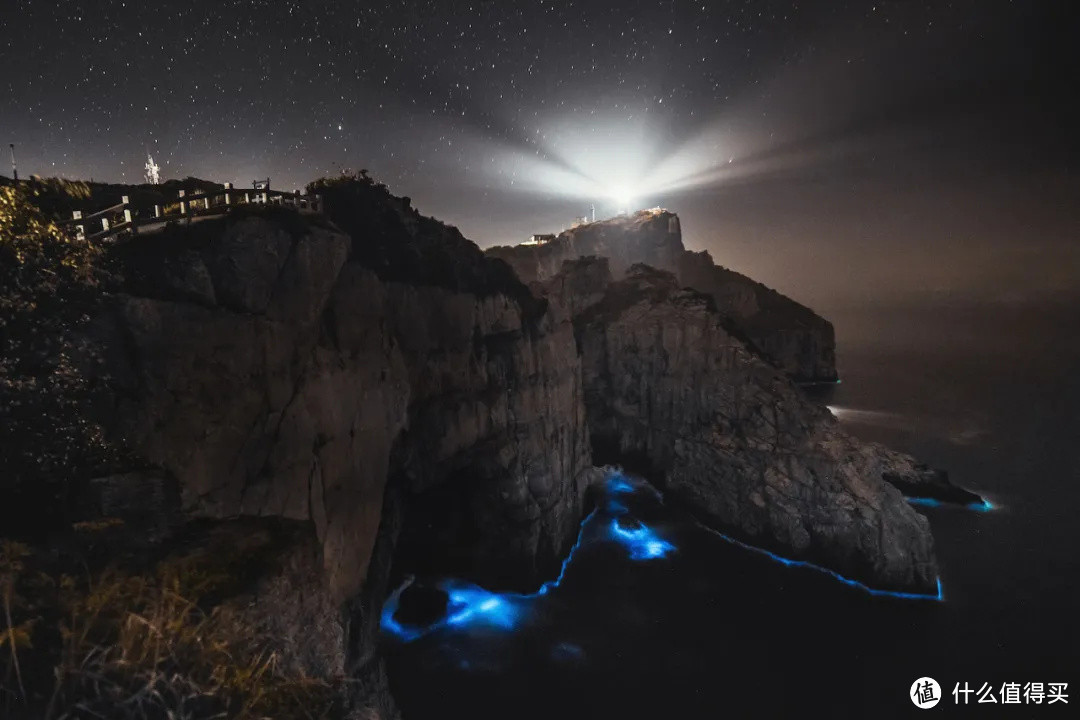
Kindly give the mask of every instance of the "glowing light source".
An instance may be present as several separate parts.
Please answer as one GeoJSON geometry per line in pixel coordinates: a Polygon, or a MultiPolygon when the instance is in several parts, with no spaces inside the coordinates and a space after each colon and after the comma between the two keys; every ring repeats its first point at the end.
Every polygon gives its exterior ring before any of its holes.
{"type": "Polygon", "coordinates": [[[492,143],[498,146],[487,169],[499,183],[510,177],[514,190],[583,200],[610,199],[619,209],[633,210],[633,204],[647,198],[755,182],[766,178],[781,177],[796,169],[818,167],[859,148],[846,148],[821,137],[821,142],[783,142],[777,138],[752,131],[741,118],[721,118],[701,124],[695,134],[675,133],[660,117],[646,113],[614,114],[542,118],[543,133],[538,129],[527,142],[511,143],[478,136],[470,139],[477,154],[492,154],[492,143]]]}
{"type": "Polygon", "coordinates": [[[145,168],[145,173],[144,177],[146,182],[150,184],[160,184],[160,168],[148,150],[145,168]]]}
{"type": "Polygon", "coordinates": [[[624,212],[628,213],[633,209],[633,205],[635,198],[633,193],[624,185],[616,185],[609,189],[608,194],[610,198],[615,204],[619,212],[624,212]]]}

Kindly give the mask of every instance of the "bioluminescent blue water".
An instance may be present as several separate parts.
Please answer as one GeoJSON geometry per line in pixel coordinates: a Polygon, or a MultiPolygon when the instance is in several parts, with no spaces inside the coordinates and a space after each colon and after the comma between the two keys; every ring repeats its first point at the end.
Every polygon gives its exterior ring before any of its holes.
{"type": "Polygon", "coordinates": [[[629,550],[631,559],[638,560],[647,560],[661,558],[675,550],[675,546],[663,539],[651,528],[641,523],[637,523],[632,527],[624,527],[618,518],[610,520],[609,527],[611,538],[625,545],[629,550]]]}
{"type": "Polygon", "coordinates": [[[511,630],[526,616],[533,602],[558,588],[579,549],[586,543],[615,542],[626,547],[632,560],[649,560],[661,558],[676,549],[672,543],[662,538],[654,528],[631,518],[627,522],[633,524],[628,530],[619,526],[619,518],[629,518],[629,508],[611,496],[635,493],[647,486],[632,484],[622,473],[614,472],[607,479],[605,497],[583,521],[576,541],[563,561],[558,576],[553,580],[546,582],[534,593],[513,593],[493,592],[459,579],[441,579],[434,586],[447,593],[449,599],[446,616],[426,626],[414,626],[401,623],[395,617],[402,593],[413,583],[409,579],[390,595],[383,607],[382,627],[387,634],[401,641],[408,642],[437,631],[467,626],[511,630]],[[600,515],[611,519],[606,523],[600,523],[600,515]]]}
{"type": "Polygon", "coordinates": [[[411,581],[406,582],[391,595],[385,604],[381,620],[383,630],[397,639],[408,642],[440,629],[476,625],[481,625],[510,630],[521,620],[523,608],[516,598],[488,591],[465,581],[453,579],[442,579],[435,586],[447,593],[448,598],[446,614],[436,622],[423,627],[401,624],[394,616],[400,604],[400,595],[411,585],[411,581]]]}
{"type": "MultiPolygon", "coordinates": [[[[962,485],[975,484],[990,503],[989,513],[950,504],[916,508],[928,517],[943,582],[948,585],[947,602],[879,598],[814,571],[799,569],[707,534],[672,507],[653,508],[644,494],[620,493],[613,498],[679,548],[667,557],[635,562],[615,541],[591,545],[576,554],[558,590],[531,605],[513,632],[452,630],[412,643],[390,643],[386,650],[390,681],[406,717],[424,720],[466,716],[475,720],[565,720],[745,717],[801,717],[810,706],[822,717],[883,718],[907,716],[914,709],[907,694],[914,679],[927,673],[942,683],[944,707],[955,682],[1067,679],[1080,665],[1080,614],[1080,573],[1075,572],[1080,528],[1071,515],[1080,497],[1075,471],[1080,460],[1080,374],[1076,373],[1080,336],[1072,331],[1080,306],[1072,305],[1067,315],[1003,310],[996,302],[974,324],[943,322],[940,312],[856,313],[870,345],[851,348],[857,333],[837,322],[843,353],[844,385],[819,389],[818,401],[844,407],[886,409],[905,421],[874,425],[839,421],[862,440],[880,442],[944,469],[962,485]],[[910,343],[881,330],[899,323],[910,329],[910,343]],[[1010,324],[1025,342],[1002,342],[1010,324]],[[957,442],[958,431],[974,427],[981,431],[957,442]]],[[[612,514],[599,513],[596,528],[606,532],[612,514]]]]}
{"type": "Polygon", "coordinates": [[[931,600],[940,601],[944,600],[943,589],[940,577],[936,581],[936,593],[917,593],[887,590],[872,588],[861,582],[844,576],[832,570],[807,561],[797,560],[786,558],[773,552],[745,543],[713,529],[701,526],[708,532],[730,543],[747,550],[764,555],[777,562],[789,567],[798,567],[805,568],[822,573],[850,587],[856,588],[873,596],[920,600],[931,600]]]}
{"type": "MultiPolygon", "coordinates": [[[[951,503],[946,503],[934,498],[922,497],[906,497],[909,504],[927,507],[937,507],[954,505],[951,503]]],[[[989,512],[997,507],[990,501],[985,499],[980,502],[973,502],[962,506],[966,509],[978,512],[989,512]]]]}
{"type": "MultiPolygon", "coordinates": [[[[382,615],[382,628],[387,635],[400,641],[409,642],[435,632],[465,628],[513,631],[535,611],[535,604],[558,588],[582,546],[603,543],[617,544],[625,548],[631,561],[660,561],[676,551],[676,545],[658,529],[635,518],[624,499],[640,492],[660,499],[660,493],[643,483],[634,483],[619,472],[612,472],[607,479],[604,496],[593,511],[583,520],[577,539],[564,560],[556,578],[543,584],[533,593],[493,592],[463,580],[448,578],[437,581],[434,586],[446,593],[448,600],[445,615],[435,622],[421,626],[402,623],[395,618],[402,594],[413,581],[408,580],[393,592],[384,604],[382,615]]],[[[943,600],[942,583],[937,579],[937,593],[915,593],[877,589],[828,569],[803,560],[794,560],[743,542],[702,525],[704,530],[736,546],[765,556],[785,566],[807,568],[874,596],[921,600],[943,600]]],[[[910,498],[915,501],[925,500],[937,504],[933,499],[910,498]]]]}

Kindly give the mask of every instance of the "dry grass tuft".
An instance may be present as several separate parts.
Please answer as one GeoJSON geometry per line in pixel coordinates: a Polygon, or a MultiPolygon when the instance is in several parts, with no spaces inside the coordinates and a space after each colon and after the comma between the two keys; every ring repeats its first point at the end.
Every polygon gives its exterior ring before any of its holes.
{"type": "MultiPolygon", "coordinates": [[[[333,683],[284,671],[273,638],[259,634],[244,617],[243,608],[226,602],[207,609],[199,603],[204,594],[216,592],[230,579],[197,557],[180,557],[161,563],[154,574],[136,575],[109,568],[86,582],[65,574],[54,584],[54,599],[59,635],[50,653],[56,682],[43,713],[47,719],[90,718],[205,720],[212,718],[292,718],[310,720],[342,716],[342,694],[333,683]]],[[[8,678],[0,677],[0,685],[8,685],[9,697],[27,698],[18,654],[32,647],[30,640],[40,615],[16,623],[11,612],[21,604],[14,590],[30,550],[6,541],[0,548],[0,580],[6,614],[0,630],[7,639],[0,647],[9,653],[8,678]]]]}

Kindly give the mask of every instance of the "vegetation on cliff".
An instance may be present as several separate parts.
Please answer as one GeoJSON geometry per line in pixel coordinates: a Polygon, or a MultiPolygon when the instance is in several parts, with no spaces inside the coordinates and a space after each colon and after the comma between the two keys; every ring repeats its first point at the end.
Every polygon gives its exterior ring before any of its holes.
{"type": "Polygon", "coordinates": [[[85,184],[60,181],[41,181],[0,187],[0,425],[6,465],[0,477],[0,526],[9,535],[44,531],[70,519],[79,481],[107,464],[109,454],[98,427],[87,420],[86,406],[93,390],[81,365],[92,361],[92,354],[76,339],[76,332],[97,300],[101,281],[100,249],[64,230],[38,204],[62,195],[77,198],[89,195],[85,184]]]}
{"type": "Polygon", "coordinates": [[[277,638],[249,616],[244,591],[258,575],[271,572],[280,537],[257,527],[229,533],[199,532],[193,545],[179,545],[156,558],[125,550],[131,537],[118,520],[78,524],[73,541],[48,552],[10,541],[0,541],[0,601],[3,607],[3,631],[0,637],[0,711],[5,717],[108,718],[324,718],[341,716],[344,693],[331,681],[308,677],[290,666],[277,638]],[[74,557],[83,565],[83,572],[72,571],[74,557]]]}
{"type": "Polygon", "coordinates": [[[286,230],[308,221],[283,208],[249,208],[224,220],[170,228],[142,242],[103,246],[79,238],[57,220],[72,207],[94,206],[89,187],[83,183],[38,179],[0,186],[0,440],[5,462],[0,478],[0,714],[4,717],[90,718],[335,717],[342,715],[346,693],[331,677],[312,678],[284,652],[278,635],[261,626],[245,594],[272,573],[274,543],[250,544],[266,534],[248,531],[210,551],[198,545],[210,532],[194,532],[193,546],[177,547],[144,537],[145,529],[100,514],[90,492],[93,478],[138,468],[138,462],[106,440],[101,427],[92,420],[108,407],[109,381],[88,330],[93,318],[114,293],[130,290],[147,269],[161,263],[172,252],[197,248],[222,232],[220,222],[238,222],[251,213],[274,215],[286,230]]]}
{"type": "Polygon", "coordinates": [[[488,256],[454,227],[420,214],[411,204],[411,198],[393,196],[386,186],[371,179],[364,170],[357,174],[317,180],[306,187],[308,192],[322,195],[326,215],[354,240],[350,259],[372,270],[383,280],[442,287],[455,291],[473,293],[481,297],[502,293],[514,299],[526,310],[535,310],[535,315],[542,314],[544,304],[536,300],[507,263],[488,256]]]}

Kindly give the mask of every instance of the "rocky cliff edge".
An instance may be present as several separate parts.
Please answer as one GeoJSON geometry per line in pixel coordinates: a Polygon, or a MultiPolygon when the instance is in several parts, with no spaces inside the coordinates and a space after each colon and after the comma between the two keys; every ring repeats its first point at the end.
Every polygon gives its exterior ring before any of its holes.
{"type": "Polygon", "coordinates": [[[836,382],[835,339],[832,324],[803,305],[741,274],[715,264],[708,252],[688,252],[683,245],[680,219],[672,212],[655,209],[586,224],[566,230],[548,242],[488,248],[487,253],[508,262],[525,282],[546,281],[560,272],[564,261],[586,256],[607,257],[613,275],[618,279],[632,264],[641,263],[674,273],[683,286],[691,287],[712,297],[718,311],[740,327],[746,338],[769,360],[798,382],[836,382]]]}
{"type": "Polygon", "coordinates": [[[711,527],[785,556],[815,563],[874,588],[936,594],[938,575],[927,519],[913,510],[885,476],[908,477],[915,473],[909,457],[858,441],[843,431],[828,410],[806,399],[788,377],[754,353],[708,295],[681,286],[673,274],[643,265],[632,266],[622,280],[612,280],[606,259],[588,258],[565,262],[562,273],[535,287],[550,299],[555,309],[572,316],[581,356],[587,418],[597,462],[617,462],[642,472],[711,527]]]}

